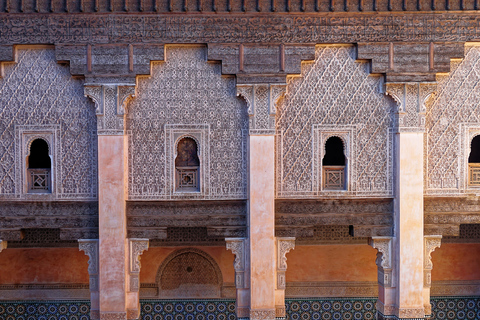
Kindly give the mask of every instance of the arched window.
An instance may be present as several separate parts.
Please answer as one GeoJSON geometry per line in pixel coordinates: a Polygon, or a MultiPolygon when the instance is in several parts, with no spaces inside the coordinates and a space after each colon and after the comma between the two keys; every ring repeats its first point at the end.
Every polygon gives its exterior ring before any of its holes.
{"type": "Polygon", "coordinates": [[[476,135],[472,140],[471,145],[471,149],[470,154],[468,159],[469,175],[468,183],[472,186],[480,186],[480,135],[476,135]]]}
{"type": "Polygon", "coordinates": [[[325,154],[322,161],[323,173],[323,189],[328,190],[346,190],[345,176],[346,160],[344,153],[344,148],[343,141],[338,137],[333,136],[328,139],[325,144],[325,154]]]}
{"type": "Polygon", "coordinates": [[[177,155],[175,159],[176,183],[176,191],[200,191],[200,182],[199,171],[200,163],[198,155],[198,149],[196,141],[191,138],[187,137],[182,139],[178,142],[177,149],[177,155]]]}
{"type": "Polygon", "coordinates": [[[28,191],[32,193],[46,193],[51,192],[51,160],[49,154],[49,147],[46,141],[42,139],[35,139],[30,146],[29,155],[27,159],[28,191]]]}

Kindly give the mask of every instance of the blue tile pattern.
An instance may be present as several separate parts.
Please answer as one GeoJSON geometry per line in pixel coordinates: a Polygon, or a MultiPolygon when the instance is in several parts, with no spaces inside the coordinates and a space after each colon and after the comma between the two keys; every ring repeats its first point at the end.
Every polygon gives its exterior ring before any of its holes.
{"type": "Polygon", "coordinates": [[[237,318],[235,312],[235,300],[185,300],[181,301],[167,300],[141,300],[141,315],[140,319],[145,320],[236,320],[237,318]]]}
{"type": "Polygon", "coordinates": [[[315,299],[286,299],[286,320],[367,320],[376,319],[376,298],[340,298],[338,299],[319,298],[315,299]]]}
{"type": "Polygon", "coordinates": [[[0,301],[0,320],[90,320],[90,301],[0,301]]]}
{"type": "Polygon", "coordinates": [[[465,320],[465,319],[472,320],[480,319],[480,297],[431,297],[432,311],[432,315],[431,319],[440,320],[446,319],[465,320]]]}
{"type": "MultiPolygon", "coordinates": [[[[376,319],[376,298],[309,298],[305,299],[286,299],[286,309],[287,315],[286,320],[365,320],[376,319]]],[[[141,320],[237,320],[235,313],[235,300],[141,300],[141,320]]],[[[89,320],[90,306],[90,301],[0,301],[0,320],[89,320]]],[[[473,320],[480,319],[480,297],[432,297],[432,320],[473,320]]]]}

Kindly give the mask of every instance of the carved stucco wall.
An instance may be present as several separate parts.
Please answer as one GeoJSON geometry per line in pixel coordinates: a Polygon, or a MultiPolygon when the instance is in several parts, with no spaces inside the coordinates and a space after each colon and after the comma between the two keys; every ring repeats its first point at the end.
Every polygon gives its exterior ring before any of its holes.
{"type": "Polygon", "coordinates": [[[176,46],[167,46],[165,62],[151,62],[151,77],[139,77],[136,96],[128,105],[128,112],[127,126],[129,134],[129,198],[133,200],[150,199],[170,199],[176,197],[172,192],[172,170],[175,156],[171,151],[176,139],[175,134],[187,134],[199,139],[199,155],[201,159],[200,167],[206,168],[204,179],[205,184],[200,193],[191,193],[187,197],[202,199],[242,199],[246,197],[246,136],[248,123],[245,103],[236,97],[235,78],[221,76],[221,64],[206,62],[206,47],[176,46]]]}
{"type": "Polygon", "coordinates": [[[382,77],[370,75],[368,63],[355,61],[355,49],[351,46],[316,46],[315,62],[302,64],[302,74],[298,77],[288,77],[285,99],[280,103],[277,113],[277,197],[313,197],[327,193],[320,190],[321,181],[320,172],[322,144],[331,135],[340,136],[346,143],[351,191],[342,193],[348,195],[377,196],[387,196],[392,194],[392,156],[391,111],[394,102],[382,92],[383,81],[382,77]]]}
{"type": "Polygon", "coordinates": [[[0,199],[21,199],[25,197],[22,193],[21,169],[22,159],[18,159],[21,155],[22,141],[17,133],[32,130],[37,133],[54,129],[59,133],[55,141],[56,165],[56,191],[52,198],[63,199],[95,199],[97,195],[97,181],[96,118],[93,103],[83,95],[83,80],[72,78],[68,67],[59,65],[55,59],[55,53],[53,49],[41,48],[43,49],[18,49],[17,54],[17,63],[4,64],[4,77],[0,79],[0,199]]]}
{"type": "Polygon", "coordinates": [[[480,133],[480,47],[466,45],[465,50],[465,57],[462,61],[458,60],[451,61],[451,72],[447,75],[437,75],[437,94],[427,101],[426,126],[427,133],[426,144],[426,167],[428,174],[425,182],[427,194],[449,195],[466,192],[467,187],[468,161],[471,139],[480,133]]]}

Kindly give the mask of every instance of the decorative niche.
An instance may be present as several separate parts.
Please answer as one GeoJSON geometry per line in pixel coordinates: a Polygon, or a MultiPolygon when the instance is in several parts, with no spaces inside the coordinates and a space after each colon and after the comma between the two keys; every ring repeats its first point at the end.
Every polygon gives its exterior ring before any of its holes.
{"type": "Polygon", "coordinates": [[[57,187],[60,184],[56,182],[60,179],[58,164],[57,162],[60,157],[60,126],[56,125],[20,125],[15,126],[16,138],[15,146],[16,162],[15,172],[16,182],[16,193],[19,198],[55,198],[58,193],[57,187]]]}
{"type": "Polygon", "coordinates": [[[202,197],[209,194],[210,156],[209,158],[210,150],[209,137],[210,133],[209,125],[205,124],[191,125],[167,124],[165,128],[166,135],[165,135],[167,151],[166,153],[167,183],[169,189],[169,193],[173,198],[182,197],[202,197]]]}

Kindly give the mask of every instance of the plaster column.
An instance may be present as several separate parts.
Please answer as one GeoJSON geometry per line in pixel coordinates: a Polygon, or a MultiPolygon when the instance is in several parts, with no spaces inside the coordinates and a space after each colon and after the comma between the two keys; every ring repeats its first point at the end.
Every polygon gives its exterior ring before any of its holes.
{"type": "Polygon", "coordinates": [[[127,99],[134,94],[135,87],[131,85],[95,85],[85,85],[85,95],[91,98],[96,104],[98,140],[98,161],[99,211],[99,290],[100,298],[99,307],[101,320],[113,319],[118,320],[127,318],[127,286],[128,258],[126,218],[126,199],[128,172],[127,164],[128,148],[127,138],[124,132],[124,124],[125,104],[127,99]]]}
{"type": "Polygon", "coordinates": [[[285,273],[287,269],[287,261],[286,254],[295,248],[295,237],[276,237],[277,247],[277,251],[276,249],[277,257],[276,284],[275,299],[276,318],[286,318],[285,301],[286,277],[285,273]]]}
{"type": "Polygon", "coordinates": [[[247,102],[249,121],[248,153],[249,165],[248,216],[248,243],[250,264],[248,268],[250,277],[250,305],[249,318],[254,319],[274,319],[276,314],[275,307],[277,303],[275,299],[276,281],[276,250],[275,227],[275,154],[274,150],[275,134],[275,115],[276,109],[275,104],[285,91],[285,85],[257,84],[237,85],[237,95],[242,96],[247,102]]]}
{"type": "Polygon", "coordinates": [[[393,244],[393,250],[395,254],[394,265],[396,276],[396,294],[394,314],[398,319],[425,318],[423,295],[424,271],[424,243],[423,239],[424,225],[423,199],[424,181],[424,146],[425,102],[436,89],[435,83],[387,83],[386,88],[387,93],[393,97],[397,103],[397,107],[395,111],[395,125],[396,129],[394,159],[395,167],[395,199],[394,204],[395,240],[393,244]]]}
{"type": "Polygon", "coordinates": [[[249,253],[248,246],[248,238],[226,238],[226,246],[227,250],[231,250],[235,257],[234,263],[236,294],[236,308],[237,318],[248,318],[250,309],[249,272],[249,261],[248,257],[249,253]]]}
{"type": "Polygon", "coordinates": [[[139,277],[141,264],[140,263],[140,255],[146,250],[148,250],[149,243],[149,239],[130,238],[128,241],[129,265],[129,271],[128,275],[129,279],[128,283],[127,304],[127,319],[138,319],[140,316],[140,308],[139,297],[140,281],[139,277]]]}
{"type": "Polygon", "coordinates": [[[441,247],[441,241],[442,235],[425,235],[424,238],[424,289],[423,294],[425,313],[428,316],[430,316],[432,311],[430,300],[430,292],[432,283],[431,278],[431,272],[433,268],[433,264],[431,258],[431,253],[437,248],[441,247]]]}
{"type": "Polygon", "coordinates": [[[90,320],[96,320],[100,319],[99,298],[99,284],[98,282],[99,264],[98,247],[99,243],[99,239],[79,239],[79,250],[84,252],[89,258],[88,265],[89,281],[90,299],[91,303],[90,310],[90,320]]]}
{"type": "Polygon", "coordinates": [[[1,240],[0,241],[0,252],[7,248],[7,241],[1,240]]]}

